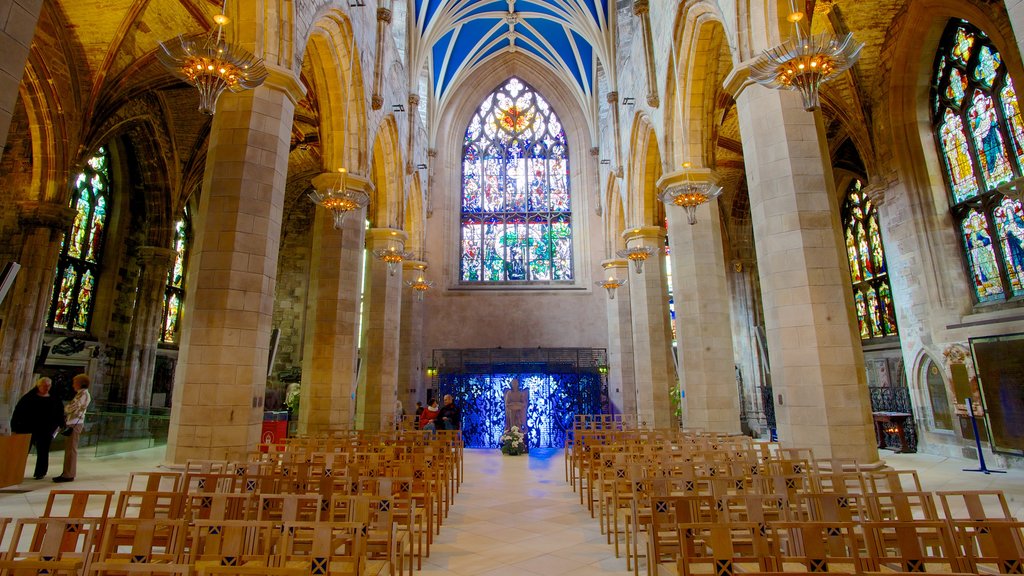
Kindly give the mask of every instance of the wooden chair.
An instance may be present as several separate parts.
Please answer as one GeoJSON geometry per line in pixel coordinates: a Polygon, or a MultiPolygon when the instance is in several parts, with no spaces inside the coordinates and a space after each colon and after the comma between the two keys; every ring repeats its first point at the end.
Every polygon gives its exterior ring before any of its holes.
{"type": "Polygon", "coordinates": [[[257,522],[249,520],[196,520],[192,526],[190,544],[188,550],[188,562],[198,569],[211,566],[252,566],[267,567],[273,564],[271,560],[277,551],[276,546],[280,533],[280,526],[270,522],[257,522]]]}
{"type": "Polygon", "coordinates": [[[745,573],[750,570],[771,571],[779,569],[775,566],[775,555],[771,553],[770,542],[760,527],[749,523],[738,524],[734,523],[684,523],[677,525],[680,552],[675,563],[677,576],[690,576],[694,574],[714,574],[718,576],[732,576],[739,572],[745,573]],[[744,543],[742,547],[735,546],[738,543],[744,543]]]}
{"type": "Polygon", "coordinates": [[[815,573],[841,571],[861,574],[866,568],[859,554],[860,540],[855,532],[856,525],[851,523],[809,521],[798,522],[774,522],[769,527],[776,555],[776,566],[785,571],[797,570],[815,573]]]}
{"type": "Polygon", "coordinates": [[[935,571],[940,572],[966,572],[964,557],[958,553],[948,524],[944,521],[919,520],[909,521],[867,521],[862,524],[867,544],[868,560],[866,573],[879,573],[893,570],[911,572],[935,571]]]}
{"type": "Polygon", "coordinates": [[[948,520],[968,520],[979,521],[996,519],[1003,520],[1015,520],[1011,512],[1004,493],[997,490],[965,490],[961,491],[944,491],[936,492],[942,506],[944,517],[948,520]]]}
{"type": "Polygon", "coordinates": [[[281,565],[286,568],[304,568],[307,574],[324,574],[332,576],[371,576],[383,574],[388,564],[382,561],[371,561],[366,558],[366,545],[364,533],[367,528],[366,524],[355,522],[287,522],[284,526],[281,548],[281,565]]]}
{"type": "Polygon", "coordinates": [[[325,504],[320,494],[260,494],[256,511],[255,518],[261,521],[291,522],[306,521],[317,521],[323,512],[329,507],[329,503],[325,504]]]}
{"type": "Polygon", "coordinates": [[[0,562],[0,574],[6,576],[46,574],[55,575],[62,574],[79,575],[88,570],[93,550],[94,538],[101,522],[96,519],[62,518],[40,518],[38,519],[20,519],[15,523],[9,549],[0,562]]]}
{"type": "Polygon", "coordinates": [[[381,486],[379,494],[369,497],[369,513],[370,519],[366,542],[366,550],[368,558],[383,560],[387,562],[388,574],[393,575],[397,572],[400,575],[405,573],[406,557],[411,571],[412,556],[411,547],[411,536],[408,530],[402,529],[395,520],[394,515],[396,510],[394,497],[390,493],[390,486],[381,486]]]}
{"type": "Polygon", "coordinates": [[[940,520],[935,504],[933,492],[925,492],[903,491],[901,492],[889,492],[869,493],[864,496],[868,517],[874,521],[883,521],[894,520],[911,521],[916,519],[925,520],[940,520]]]}
{"type": "Polygon", "coordinates": [[[103,540],[91,569],[95,574],[127,574],[131,573],[152,574],[177,574],[188,575],[191,569],[185,560],[183,551],[187,534],[187,527],[184,520],[163,518],[112,518],[104,529],[103,540]]]}
{"type": "Polygon", "coordinates": [[[175,492],[180,491],[183,484],[183,474],[179,472],[165,471],[152,471],[148,472],[134,472],[130,473],[127,488],[128,491],[144,491],[148,492],[169,491],[175,492]]]}
{"type": "Polygon", "coordinates": [[[210,472],[186,472],[183,483],[182,491],[186,493],[197,493],[201,492],[208,493],[217,492],[228,493],[238,491],[237,486],[243,477],[231,472],[222,472],[218,473],[210,472]]]}
{"type": "Polygon", "coordinates": [[[178,492],[146,492],[124,491],[119,493],[116,514],[117,518],[134,518],[151,519],[156,518],[177,519],[181,518],[184,511],[185,494],[178,492]]]}
{"type": "Polygon", "coordinates": [[[979,573],[1024,574],[1024,523],[1013,520],[994,519],[981,521],[963,520],[951,520],[958,551],[963,556],[962,569],[966,572],[979,573]]]}
{"type": "MultiPolygon", "coordinates": [[[[391,490],[395,505],[394,518],[399,527],[409,532],[410,544],[410,553],[415,558],[418,570],[422,570],[422,560],[425,554],[429,554],[429,550],[425,550],[425,534],[428,529],[426,511],[417,505],[417,501],[414,495],[412,476],[396,476],[391,479],[391,490]]],[[[410,567],[412,559],[410,557],[410,567]]]]}
{"type": "Polygon", "coordinates": [[[191,522],[199,520],[246,520],[256,517],[255,495],[248,493],[216,493],[204,493],[188,494],[185,499],[185,508],[184,517],[191,522]]]}

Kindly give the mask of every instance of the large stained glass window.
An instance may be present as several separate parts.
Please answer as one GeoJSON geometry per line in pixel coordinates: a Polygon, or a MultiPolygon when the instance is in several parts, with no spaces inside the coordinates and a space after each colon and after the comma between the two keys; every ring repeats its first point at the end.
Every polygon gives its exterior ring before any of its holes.
{"type": "Polygon", "coordinates": [[[175,259],[168,276],[164,299],[163,318],[161,336],[161,341],[167,343],[177,342],[181,315],[181,309],[184,298],[184,272],[187,264],[188,232],[188,215],[186,210],[185,218],[176,223],[174,241],[175,259]]]}
{"type": "Polygon", "coordinates": [[[460,282],[473,284],[544,283],[573,281],[572,240],[568,155],[565,132],[558,118],[547,101],[520,80],[512,77],[484,100],[466,130],[462,159],[461,247],[460,282]]]}
{"type": "Polygon", "coordinates": [[[1000,302],[1024,295],[1024,226],[1021,203],[1009,200],[997,191],[998,187],[1024,175],[1024,124],[1013,84],[997,49],[983,32],[965,21],[954,18],[948,25],[935,62],[935,84],[932,89],[933,122],[947,182],[951,195],[952,213],[957,226],[965,261],[979,303],[1000,302]]]}
{"type": "Polygon", "coordinates": [[[71,228],[65,233],[58,262],[48,320],[48,328],[85,332],[89,330],[105,230],[108,218],[110,175],[108,154],[104,148],[100,148],[95,156],[88,160],[83,170],[74,181],[74,190],[70,204],[76,213],[71,228]]]}
{"type": "Polygon", "coordinates": [[[852,281],[860,334],[863,341],[896,336],[897,331],[892,294],[876,210],[862,189],[862,181],[854,180],[847,191],[842,211],[844,234],[852,281]]]}

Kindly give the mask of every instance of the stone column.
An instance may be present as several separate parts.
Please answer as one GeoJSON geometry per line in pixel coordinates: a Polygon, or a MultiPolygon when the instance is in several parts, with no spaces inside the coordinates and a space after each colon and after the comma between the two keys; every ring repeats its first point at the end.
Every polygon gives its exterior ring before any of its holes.
{"type": "MultiPolygon", "coordinates": [[[[341,229],[334,229],[332,213],[317,207],[314,226],[306,318],[313,328],[305,330],[298,430],[303,434],[333,429],[350,429],[353,423],[354,407],[353,396],[356,374],[359,314],[365,232],[365,208],[351,213],[344,218],[341,229]]],[[[311,179],[313,186],[323,194],[329,188],[338,185],[338,173],[325,173],[311,179]]],[[[345,180],[347,188],[370,193],[371,186],[365,178],[349,173],[345,180]]]]}
{"type": "MultiPolygon", "coordinates": [[[[360,430],[380,431],[386,422],[393,421],[398,380],[398,366],[401,307],[402,270],[400,265],[395,273],[391,274],[386,263],[372,256],[368,260],[368,277],[365,283],[362,360],[358,379],[356,425],[360,430]]],[[[392,248],[403,250],[408,235],[402,230],[385,228],[376,228],[368,231],[366,245],[371,254],[374,250],[392,248]]]]}
{"type": "Polygon", "coordinates": [[[0,44],[3,48],[4,56],[0,60],[0,116],[0,155],[2,155],[8,138],[8,132],[13,115],[24,70],[43,2],[39,0],[8,0],[0,3],[0,44]]]}
{"type": "Polygon", "coordinates": [[[273,70],[264,86],[236,94],[222,93],[211,129],[202,194],[196,217],[196,235],[188,272],[183,333],[173,395],[171,419],[166,455],[169,462],[182,463],[189,459],[213,459],[236,458],[255,448],[260,438],[265,391],[290,136],[296,100],[302,97],[302,88],[290,73],[273,70]]]}
{"type": "Polygon", "coordinates": [[[382,94],[383,77],[384,39],[387,26],[390,25],[392,18],[392,9],[385,7],[378,7],[376,12],[377,20],[377,25],[375,49],[375,61],[373,81],[373,89],[371,99],[371,106],[373,110],[379,110],[383,105],[384,100],[382,94]]]}
{"type": "Polygon", "coordinates": [[[1005,0],[1004,5],[1012,27],[1014,32],[1014,37],[1020,53],[1024,55],[1024,0],[1005,0]]]}
{"type": "MultiPolygon", "coordinates": [[[[697,207],[696,224],[690,225],[684,209],[670,204],[666,207],[671,253],[676,313],[677,350],[679,365],[679,384],[683,394],[683,413],[685,426],[713,432],[736,433],[740,432],[739,399],[736,384],[730,310],[730,294],[727,281],[720,217],[716,199],[697,207]]],[[[660,191],[684,184],[687,174],[676,172],[662,177],[658,184],[660,191]]],[[[695,182],[707,182],[711,175],[709,170],[689,170],[689,179],[695,182]]]]}
{"type": "Polygon", "coordinates": [[[621,178],[623,173],[622,152],[622,140],[620,126],[620,117],[618,107],[618,97],[619,95],[617,91],[612,91],[607,93],[606,98],[612,118],[612,126],[614,138],[615,167],[613,171],[615,176],[621,178]]]}
{"type": "Polygon", "coordinates": [[[860,341],[856,331],[852,291],[841,251],[838,200],[834,192],[820,115],[805,112],[799,94],[751,86],[739,94],[737,101],[743,145],[747,155],[747,174],[772,378],[780,440],[789,445],[813,448],[816,457],[856,458],[861,464],[878,462],[860,341]]]}
{"type": "Polygon", "coordinates": [[[416,130],[416,121],[419,117],[418,108],[420,101],[419,94],[411,93],[408,96],[408,130],[406,150],[406,174],[412,174],[414,171],[414,160],[413,162],[416,130]]]}
{"type": "Polygon", "coordinates": [[[649,9],[649,0],[635,0],[633,7],[633,12],[640,20],[642,35],[642,43],[641,48],[643,52],[647,83],[647,89],[646,100],[649,106],[656,109],[659,105],[659,100],[653,51],[654,51],[649,9]]]}
{"type": "Polygon", "coordinates": [[[130,335],[128,345],[128,362],[125,377],[128,386],[127,401],[128,406],[149,407],[151,403],[152,386],[158,346],[161,336],[164,306],[164,296],[168,282],[168,275],[177,255],[174,249],[152,246],[144,246],[139,248],[138,258],[141,266],[141,273],[130,335]]]}
{"type": "MultiPolygon", "coordinates": [[[[426,402],[426,392],[423,356],[423,331],[425,302],[421,298],[429,297],[429,292],[425,296],[410,287],[402,287],[401,310],[398,377],[398,397],[408,415],[413,413],[416,401],[426,402]]],[[[408,280],[413,280],[425,273],[427,262],[410,260],[403,263],[404,277],[408,280]]]]}
{"type": "Polygon", "coordinates": [[[663,228],[653,226],[630,229],[623,233],[627,248],[646,246],[654,248],[654,254],[645,262],[641,273],[637,274],[630,263],[629,290],[632,318],[633,353],[635,360],[635,383],[637,394],[638,425],[650,428],[672,428],[678,426],[678,420],[673,413],[673,406],[669,391],[676,379],[671,347],[671,332],[666,279],[663,255],[665,232],[663,228]]]}
{"type": "Polygon", "coordinates": [[[627,284],[617,289],[615,298],[607,300],[608,334],[608,381],[610,401],[614,413],[619,414],[637,416],[637,393],[634,369],[634,360],[630,286],[629,282],[637,275],[630,274],[628,261],[624,259],[609,259],[601,263],[606,275],[627,280],[627,284]]]}
{"type": "Polygon", "coordinates": [[[48,202],[25,201],[17,204],[22,249],[18,261],[21,268],[3,304],[3,319],[0,331],[0,433],[10,431],[10,417],[17,400],[31,387],[34,364],[39,351],[51,299],[57,262],[61,247],[61,240],[73,221],[75,213],[72,208],[48,202]]]}

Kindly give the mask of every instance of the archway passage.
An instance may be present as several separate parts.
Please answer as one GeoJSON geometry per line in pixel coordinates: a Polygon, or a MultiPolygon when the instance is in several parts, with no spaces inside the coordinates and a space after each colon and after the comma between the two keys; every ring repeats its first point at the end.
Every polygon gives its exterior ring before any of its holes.
{"type": "Polygon", "coordinates": [[[528,442],[529,447],[562,447],[576,414],[595,414],[608,412],[607,385],[601,371],[606,364],[605,349],[499,349],[435,350],[433,355],[438,374],[437,390],[440,395],[451,394],[461,408],[463,440],[468,448],[498,448],[505,425],[505,392],[510,389],[513,380],[518,380],[522,389],[528,390],[530,399],[526,415],[528,442]]]}

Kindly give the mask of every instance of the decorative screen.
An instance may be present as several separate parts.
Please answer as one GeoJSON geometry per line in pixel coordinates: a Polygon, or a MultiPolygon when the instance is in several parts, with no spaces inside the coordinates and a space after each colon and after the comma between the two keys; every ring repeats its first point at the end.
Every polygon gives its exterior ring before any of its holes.
{"type": "Polygon", "coordinates": [[[467,283],[559,282],[573,280],[572,239],[568,155],[565,133],[560,121],[545,99],[517,78],[511,78],[485,99],[466,130],[463,152],[461,219],[460,282],[467,283]]]}
{"type": "Polygon", "coordinates": [[[954,19],[948,25],[936,58],[936,74],[932,94],[933,120],[946,180],[951,195],[952,213],[958,229],[966,267],[973,284],[975,297],[979,303],[999,302],[1024,295],[1024,223],[1021,204],[1008,199],[998,192],[998,187],[1021,177],[1024,170],[1024,125],[1014,87],[997,49],[983,32],[964,20],[954,19]]]}
{"type": "Polygon", "coordinates": [[[108,215],[110,178],[109,157],[105,149],[100,148],[74,180],[74,189],[70,205],[75,211],[74,223],[64,236],[58,261],[48,320],[48,328],[85,332],[89,330],[95,295],[95,291],[108,215]]]}

